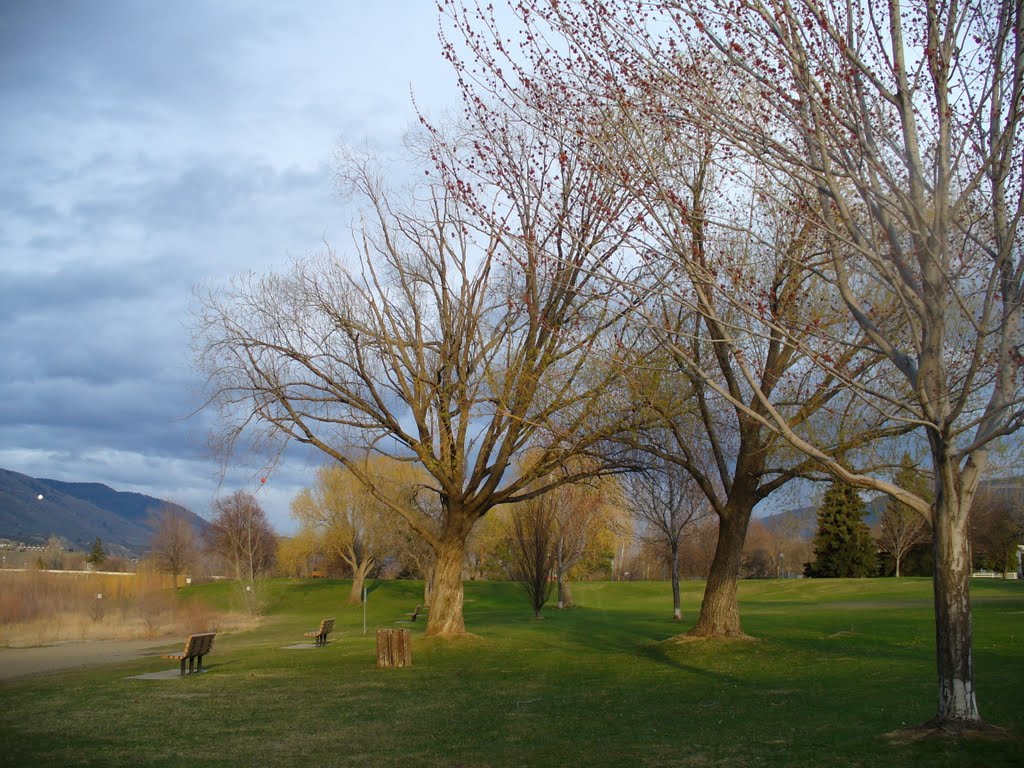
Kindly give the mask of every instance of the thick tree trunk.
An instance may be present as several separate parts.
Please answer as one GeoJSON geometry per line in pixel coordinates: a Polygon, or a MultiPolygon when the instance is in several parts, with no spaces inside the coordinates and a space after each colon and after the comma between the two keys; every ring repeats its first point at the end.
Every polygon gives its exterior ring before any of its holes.
{"type": "Polygon", "coordinates": [[[377,663],[377,668],[392,668],[407,667],[412,665],[411,652],[411,632],[407,629],[378,629],[376,633],[377,663]]]}
{"type": "Polygon", "coordinates": [[[349,604],[360,604],[362,601],[362,593],[366,575],[371,567],[372,561],[365,561],[357,567],[353,568],[353,580],[348,601],[349,604]]]}
{"type": "Polygon", "coordinates": [[[679,553],[678,542],[672,547],[672,572],[671,576],[673,599],[673,620],[678,621],[682,620],[681,607],[681,601],[679,577],[679,553]]]}
{"type": "Polygon", "coordinates": [[[937,714],[931,725],[942,727],[975,727],[983,724],[976,703],[973,675],[971,607],[969,589],[971,574],[971,557],[967,526],[967,508],[973,495],[969,493],[958,497],[943,490],[937,497],[934,509],[933,548],[935,571],[933,582],[936,628],[936,651],[939,693],[937,714]]]}
{"type": "Polygon", "coordinates": [[[744,543],[753,505],[735,505],[731,503],[720,517],[718,537],[715,555],[712,562],[697,624],[687,635],[699,637],[745,637],[741,625],[737,599],[737,587],[744,543]]]}
{"type": "Polygon", "coordinates": [[[895,575],[896,579],[901,577],[901,558],[897,556],[895,559],[895,563],[896,567],[895,575]]]}
{"type": "Polygon", "coordinates": [[[425,633],[429,636],[456,636],[465,634],[463,611],[464,595],[463,590],[462,567],[465,545],[464,540],[452,535],[441,541],[433,571],[433,577],[429,605],[428,627],[425,633]]]}

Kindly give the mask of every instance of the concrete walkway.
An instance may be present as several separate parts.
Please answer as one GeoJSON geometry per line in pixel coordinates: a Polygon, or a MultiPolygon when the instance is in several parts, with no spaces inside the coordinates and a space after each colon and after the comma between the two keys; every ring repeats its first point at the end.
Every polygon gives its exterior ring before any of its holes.
{"type": "Polygon", "coordinates": [[[49,673],[62,670],[92,666],[138,658],[158,656],[163,653],[180,652],[183,640],[179,636],[144,640],[122,640],[94,641],[27,648],[0,648],[0,681],[29,675],[49,673]]]}

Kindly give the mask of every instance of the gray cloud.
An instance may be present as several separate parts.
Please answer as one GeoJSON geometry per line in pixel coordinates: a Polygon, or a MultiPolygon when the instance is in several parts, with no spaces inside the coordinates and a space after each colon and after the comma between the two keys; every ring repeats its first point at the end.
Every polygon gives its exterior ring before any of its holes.
{"type": "Polygon", "coordinates": [[[258,492],[276,526],[289,529],[288,501],[309,479],[320,458],[293,447],[273,469],[240,458],[220,481],[220,469],[204,444],[213,416],[186,417],[197,408],[198,377],[190,364],[187,327],[192,286],[220,283],[233,273],[274,269],[289,257],[320,251],[324,235],[344,247],[348,214],[332,192],[330,162],[338,141],[394,148],[415,117],[408,92],[411,83],[424,109],[454,104],[452,79],[437,50],[433,5],[416,0],[384,4],[318,2],[293,5],[214,0],[175,4],[141,3],[134,0],[46,0],[0,5],[0,96],[8,116],[0,127],[0,467],[55,479],[86,480],[182,501],[202,514],[216,493],[241,487],[258,492]]]}

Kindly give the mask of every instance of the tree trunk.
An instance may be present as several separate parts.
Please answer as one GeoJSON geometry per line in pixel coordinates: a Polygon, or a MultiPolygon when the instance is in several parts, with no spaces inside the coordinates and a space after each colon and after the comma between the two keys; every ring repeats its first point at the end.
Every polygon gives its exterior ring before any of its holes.
{"type": "Polygon", "coordinates": [[[699,637],[745,637],[741,626],[737,598],[737,587],[744,543],[753,505],[734,505],[730,503],[720,517],[718,537],[715,555],[712,562],[697,624],[687,635],[699,637]]]}
{"type": "Polygon", "coordinates": [[[424,586],[423,603],[429,606],[431,599],[434,574],[434,568],[432,565],[426,569],[424,573],[424,586]]]}
{"type": "Polygon", "coordinates": [[[353,568],[353,580],[348,601],[348,603],[353,605],[362,603],[362,593],[366,575],[372,565],[372,560],[365,560],[356,567],[353,568]]]}
{"type": "Polygon", "coordinates": [[[574,605],[570,582],[565,577],[563,573],[559,572],[557,576],[558,604],[559,609],[570,607],[574,605]]]}
{"type": "Polygon", "coordinates": [[[411,652],[411,632],[407,629],[378,629],[376,633],[377,668],[390,668],[407,667],[412,665],[411,652]]]}
{"type": "Polygon", "coordinates": [[[672,548],[672,572],[671,576],[673,599],[673,620],[678,621],[682,620],[681,607],[681,601],[679,577],[679,549],[678,542],[675,542],[672,548]]]}
{"type": "Polygon", "coordinates": [[[456,636],[465,634],[463,611],[464,595],[463,591],[462,570],[465,542],[456,535],[450,535],[441,541],[434,567],[429,606],[429,615],[426,636],[456,636]]]}
{"type": "Polygon", "coordinates": [[[971,574],[971,557],[967,526],[967,509],[973,494],[962,492],[958,497],[953,489],[942,488],[937,496],[934,508],[933,545],[935,572],[933,584],[936,626],[936,654],[939,688],[938,711],[931,725],[942,727],[975,727],[982,724],[975,697],[972,654],[972,624],[969,589],[971,574]]]}
{"type": "Polygon", "coordinates": [[[901,577],[901,559],[898,555],[895,559],[895,563],[896,567],[895,575],[896,579],[901,577]]]}

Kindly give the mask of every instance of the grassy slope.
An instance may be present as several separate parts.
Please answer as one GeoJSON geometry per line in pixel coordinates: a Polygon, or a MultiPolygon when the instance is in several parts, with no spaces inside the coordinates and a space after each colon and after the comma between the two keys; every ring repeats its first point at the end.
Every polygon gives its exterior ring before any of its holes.
{"type": "MultiPolygon", "coordinates": [[[[580,607],[531,621],[524,597],[514,584],[467,583],[466,620],[479,638],[450,644],[422,639],[423,623],[414,624],[414,667],[401,670],[375,670],[373,626],[390,627],[421,600],[420,584],[384,582],[369,595],[369,635],[362,636],[362,608],[343,606],[347,582],[275,582],[267,624],[255,632],[219,637],[205,676],[162,682],[131,680],[124,676],[168,668],[169,662],[152,659],[0,684],[0,765],[176,765],[573,766],[702,766],[725,765],[875,766],[1019,765],[1024,746],[1020,694],[1024,686],[1024,584],[985,581],[974,584],[976,671],[982,715],[1009,732],[1001,742],[966,739],[894,744],[883,734],[933,715],[935,693],[930,581],[891,580],[746,582],[740,592],[745,627],[758,642],[675,642],[668,639],[685,627],[671,622],[667,584],[592,583],[573,586],[580,607]],[[330,614],[338,618],[333,644],[320,651],[281,650],[330,614]]],[[[231,596],[225,585],[211,585],[185,594],[227,603],[231,596]]],[[[691,612],[699,600],[701,584],[686,584],[683,603],[691,612]]]]}

